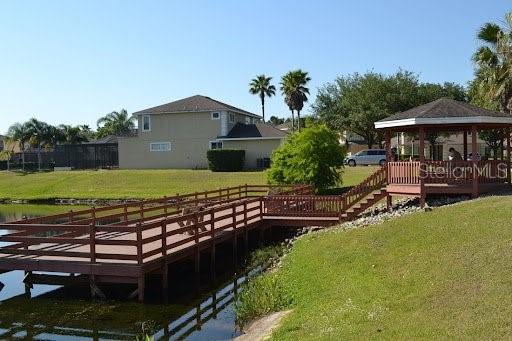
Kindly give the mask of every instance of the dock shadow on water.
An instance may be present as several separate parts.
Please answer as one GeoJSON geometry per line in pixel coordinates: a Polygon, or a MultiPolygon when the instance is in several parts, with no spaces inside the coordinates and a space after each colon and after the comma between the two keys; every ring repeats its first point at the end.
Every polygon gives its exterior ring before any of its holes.
{"type": "MultiPolygon", "coordinates": [[[[85,339],[102,340],[132,340],[147,335],[157,340],[224,340],[239,336],[240,332],[236,327],[234,303],[241,285],[249,278],[261,272],[262,266],[248,263],[251,253],[237,252],[237,259],[233,262],[233,250],[231,244],[217,246],[217,268],[211,272],[209,255],[201,256],[200,280],[198,285],[192,258],[169,266],[169,289],[163,294],[158,276],[148,278],[146,290],[146,304],[141,304],[126,299],[135,287],[128,284],[118,285],[101,285],[108,299],[104,301],[94,301],[89,298],[90,290],[87,282],[61,286],[36,284],[29,290],[23,284],[23,271],[12,271],[0,275],[0,281],[6,285],[0,292],[0,339],[71,340],[85,339]]],[[[24,216],[29,217],[67,211],[70,207],[41,205],[0,205],[0,222],[16,220],[24,216]]],[[[265,245],[277,244],[293,235],[294,230],[275,230],[269,232],[265,239],[265,245]]],[[[260,245],[260,236],[253,236],[249,240],[249,250],[255,251],[260,245]]],[[[0,235],[6,232],[0,230],[0,235]]]]}

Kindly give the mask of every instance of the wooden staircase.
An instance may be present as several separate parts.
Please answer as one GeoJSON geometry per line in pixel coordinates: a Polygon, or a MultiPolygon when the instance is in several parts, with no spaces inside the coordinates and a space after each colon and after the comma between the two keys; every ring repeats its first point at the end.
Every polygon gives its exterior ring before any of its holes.
{"type": "Polygon", "coordinates": [[[387,184],[387,171],[386,167],[381,167],[362,182],[352,188],[348,191],[341,195],[287,195],[273,194],[262,198],[263,211],[266,216],[273,220],[282,219],[295,220],[291,223],[297,224],[297,219],[301,219],[305,221],[308,219],[314,219],[317,224],[323,218],[322,226],[326,226],[355,219],[360,214],[384,198],[388,195],[385,187],[387,184]]]}
{"type": "Polygon", "coordinates": [[[357,218],[357,216],[365,211],[387,196],[387,192],[383,187],[381,189],[374,191],[364,198],[340,215],[340,221],[349,221],[357,218]]]}

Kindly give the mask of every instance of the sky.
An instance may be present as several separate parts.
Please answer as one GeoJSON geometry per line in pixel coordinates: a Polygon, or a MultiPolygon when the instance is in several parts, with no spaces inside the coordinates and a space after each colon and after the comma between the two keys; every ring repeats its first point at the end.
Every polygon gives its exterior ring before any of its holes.
{"type": "MultiPolygon", "coordinates": [[[[475,35],[479,26],[488,21],[503,22],[504,14],[512,9],[512,3],[502,0],[385,0],[308,0],[224,0],[138,1],[120,0],[56,1],[14,1],[0,0],[0,134],[5,133],[11,124],[35,117],[51,124],[88,124],[94,129],[98,118],[112,111],[126,108],[129,113],[197,94],[205,95],[258,114],[260,110],[259,98],[248,93],[248,82],[261,72],[272,77],[277,87],[282,74],[299,67],[310,73],[311,104],[318,88],[339,76],[371,70],[388,74],[402,68],[419,74],[420,80],[427,82],[455,82],[466,84],[473,76],[472,54],[478,45],[475,35]]],[[[286,117],[290,113],[279,94],[267,100],[266,114],[286,117]]]]}

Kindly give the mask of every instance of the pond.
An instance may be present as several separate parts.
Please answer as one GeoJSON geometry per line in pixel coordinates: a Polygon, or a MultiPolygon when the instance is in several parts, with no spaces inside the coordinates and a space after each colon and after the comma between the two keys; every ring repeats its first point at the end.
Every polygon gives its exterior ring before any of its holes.
{"type": "MultiPolygon", "coordinates": [[[[71,340],[95,339],[114,340],[132,339],[143,334],[153,335],[156,340],[165,339],[215,340],[230,339],[240,334],[235,325],[234,303],[236,294],[246,278],[258,273],[257,269],[244,269],[233,265],[231,248],[220,245],[217,252],[219,268],[216,269],[216,279],[212,282],[207,262],[202,266],[201,277],[201,286],[198,291],[192,283],[195,283],[193,261],[173,264],[170,268],[171,279],[166,302],[157,281],[148,280],[147,303],[141,304],[125,299],[133,288],[126,285],[104,287],[108,301],[94,301],[89,298],[89,288],[83,284],[74,284],[69,286],[35,285],[30,291],[30,297],[25,294],[22,271],[12,271],[0,275],[0,280],[5,286],[0,292],[0,339],[71,340]],[[180,281],[171,281],[174,275],[180,281]]],[[[69,210],[70,206],[46,205],[0,205],[0,222],[7,222],[29,217],[65,212],[69,210]]],[[[244,264],[244,259],[240,258],[237,263],[244,264]]],[[[0,230],[0,235],[6,231],[0,230]]],[[[79,209],[74,205],[73,210],[79,209]]],[[[254,242],[252,248],[258,243],[254,242]]]]}

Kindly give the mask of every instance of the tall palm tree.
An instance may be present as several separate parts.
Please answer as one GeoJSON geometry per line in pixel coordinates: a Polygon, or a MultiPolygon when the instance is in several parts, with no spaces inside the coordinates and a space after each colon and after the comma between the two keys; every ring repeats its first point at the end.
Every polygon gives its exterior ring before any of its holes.
{"type": "Polygon", "coordinates": [[[22,156],[22,169],[25,170],[25,144],[29,141],[30,137],[30,133],[29,129],[28,124],[24,123],[14,123],[8,130],[7,136],[10,143],[18,143],[22,156]]]}
{"type": "Polygon", "coordinates": [[[263,74],[262,74],[251,80],[249,92],[255,95],[259,95],[261,101],[262,113],[263,120],[265,123],[265,97],[270,97],[276,94],[275,93],[276,89],[274,85],[270,84],[272,77],[267,77],[263,74]]]}
{"type": "Polygon", "coordinates": [[[482,44],[473,55],[473,59],[478,68],[476,72],[478,82],[481,90],[493,101],[497,101],[502,111],[508,113],[512,113],[512,12],[508,12],[505,17],[505,26],[501,28],[498,24],[492,23],[485,23],[479,30],[477,36],[482,44]]]}
{"type": "Polygon", "coordinates": [[[114,111],[99,119],[97,122],[98,127],[97,136],[99,138],[105,137],[109,135],[122,136],[128,135],[132,132],[135,127],[134,121],[133,117],[129,116],[126,110],[123,109],[118,112],[114,111]]]}
{"type": "Polygon", "coordinates": [[[292,90],[294,81],[293,78],[293,72],[291,71],[282,76],[281,82],[281,86],[280,88],[286,104],[291,112],[292,116],[292,131],[296,130],[295,129],[295,120],[293,103],[291,97],[292,90]]]}
{"type": "Polygon", "coordinates": [[[281,89],[285,97],[285,101],[292,112],[292,126],[294,126],[294,122],[293,111],[295,110],[297,113],[297,127],[300,132],[301,128],[300,113],[303,108],[304,102],[308,101],[309,90],[306,86],[311,79],[308,75],[308,73],[300,69],[293,71],[289,72],[283,76],[281,84],[281,89]]]}

